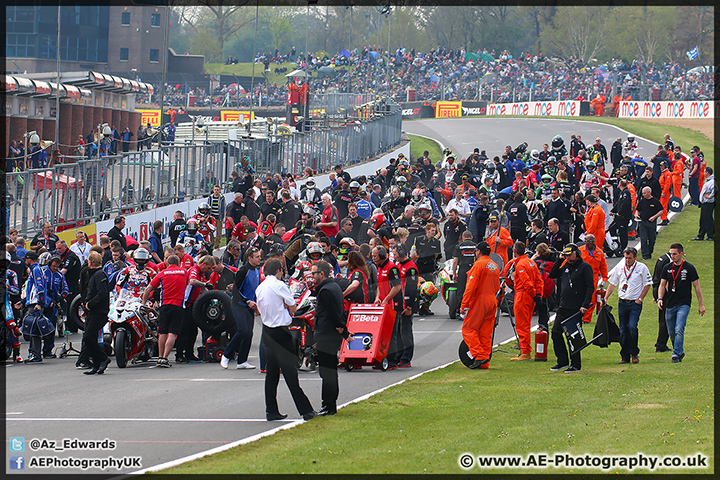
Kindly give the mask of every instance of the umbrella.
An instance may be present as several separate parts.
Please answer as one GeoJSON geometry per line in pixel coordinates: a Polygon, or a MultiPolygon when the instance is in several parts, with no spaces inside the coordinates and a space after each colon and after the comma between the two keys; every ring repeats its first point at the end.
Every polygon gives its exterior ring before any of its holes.
{"type": "Polygon", "coordinates": [[[475,62],[477,62],[479,58],[480,57],[476,54],[471,52],[466,52],[465,54],[464,61],[466,62],[471,60],[475,62]]]}
{"type": "Polygon", "coordinates": [[[233,92],[239,89],[239,92],[245,95],[246,91],[240,84],[234,83],[229,85],[228,86],[228,91],[233,92]]]}
{"type": "Polygon", "coordinates": [[[485,61],[490,62],[494,60],[494,57],[488,53],[481,53],[479,56],[479,58],[485,61]]]}
{"type": "Polygon", "coordinates": [[[350,57],[350,52],[346,49],[344,49],[340,51],[340,55],[345,57],[349,59],[350,57]]]}
{"type": "Polygon", "coordinates": [[[305,71],[298,69],[286,74],[286,77],[307,77],[308,75],[305,71]]]}
{"type": "Polygon", "coordinates": [[[333,78],[337,75],[336,74],[335,70],[331,67],[327,66],[323,66],[318,69],[318,78],[327,77],[333,78]]]}
{"type": "Polygon", "coordinates": [[[370,63],[374,63],[377,61],[378,53],[379,52],[373,51],[369,51],[368,54],[370,63]]]}
{"type": "Polygon", "coordinates": [[[433,83],[435,83],[439,82],[439,77],[436,75],[431,75],[430,77],[430,81],[433,83]]]}
{"type": "Polygon", "coordinates": [[[493,83],[495,80],[497,76],[494,72],[489,72],[482,76],[481,82],[486,83],[493,83]]]}

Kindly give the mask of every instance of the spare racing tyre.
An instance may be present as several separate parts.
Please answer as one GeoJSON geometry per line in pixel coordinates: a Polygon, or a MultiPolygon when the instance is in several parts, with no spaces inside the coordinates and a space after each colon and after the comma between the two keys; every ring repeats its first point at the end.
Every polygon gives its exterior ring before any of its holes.
{"type": "Polygon", "coordinates": [[[195,323],[203,332],[217,336],[226,331],[232,330],[235,324],[231,309],[231,298],[229,294],[220,290],[210,290],[199,295],[194,304],[192,312],[195,323]]]}

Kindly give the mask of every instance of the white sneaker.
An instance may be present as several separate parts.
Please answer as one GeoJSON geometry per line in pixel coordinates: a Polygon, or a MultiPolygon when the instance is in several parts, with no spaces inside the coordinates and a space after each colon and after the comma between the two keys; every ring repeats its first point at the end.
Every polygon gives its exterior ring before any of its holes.
{"type": "Polygon", "coordinates": [[[237,369],[254,369],[257,368],[253,365],[252,365],[246,361],[237,365],[237,369]]]}
{"type": "Polygon", "coordinates": [[[223,355],[221,358],[220,364],[222,368],[226,369],[228,368],[230,359],[228,358],[223,355]]]}

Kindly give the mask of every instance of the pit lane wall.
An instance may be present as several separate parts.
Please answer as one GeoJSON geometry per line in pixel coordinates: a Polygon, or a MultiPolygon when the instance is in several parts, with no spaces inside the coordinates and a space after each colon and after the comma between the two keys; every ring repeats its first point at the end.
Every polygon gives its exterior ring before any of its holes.
{"type": "Polygon", "coordinates": [[[693,119],[701,119],[716,118],[720,112],[720,102],[706,101],[622,101],[619,105],[618,117],[623,118],[670,118],[693,119]]]}

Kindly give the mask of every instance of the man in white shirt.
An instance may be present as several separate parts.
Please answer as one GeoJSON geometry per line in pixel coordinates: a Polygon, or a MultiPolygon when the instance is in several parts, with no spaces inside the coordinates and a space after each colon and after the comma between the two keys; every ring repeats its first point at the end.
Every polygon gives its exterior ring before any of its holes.
{"type": "Polygon", "coordinates": [[[296,303],[287,285],[280,280],[283,274],[282,265],[278,259],[272,258],[265,263],[264,268],[265,279],[258,287],[256,291],[257,305],[263,324],[262,340],[265,349],[266,365],[265,391],[266,411],[266,419],[270,421],[286,419],[287,415],[279,412],[277,401],[277,388],[281,372],[294,400],[296,407],[305,421],[318,416],[299,384],[297,370],[297,355],[292,337],[288,328],[292,322],[292,315],[296,310],[296,303]]]}
{"type": "Polygon", "coordinates": [[[470,217],[471,213],[470,205],[467,201],[463,196],[464,192],[462,188],[456,188],[455,193],[455,197],[449,201],[445,210],[448,211],[454,208],[458,211],[459,216],[466,219],[470,217]]]}
{"type": "Polygon", "coordinates": [[[76,234],[76,242],[71,245],[70,250],[77,255],[81,262],[81,265],[84,265],[87,261],[90,252],[92,247],[86,240],[85,234],[82,230],[78,230],[76,234]]]}
{"type": "Polygon", "coordinates": [[[620,364],[639,363],[638,332],[638,323],[642,310],[642,302],[652,286],[652,277],[647,266],[637,260],[637,250],[633,247],[627,247],[624,251],[625,261],[617,264],[610,272],[608,280],[608,286],[604,299],[604,304],[618,286],[618,293],[619,300],[618,309],[618,318],[621,337],[621,359],[620,364]]]}

